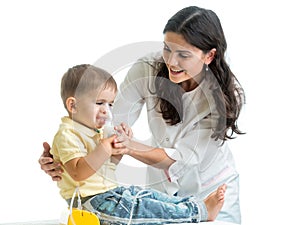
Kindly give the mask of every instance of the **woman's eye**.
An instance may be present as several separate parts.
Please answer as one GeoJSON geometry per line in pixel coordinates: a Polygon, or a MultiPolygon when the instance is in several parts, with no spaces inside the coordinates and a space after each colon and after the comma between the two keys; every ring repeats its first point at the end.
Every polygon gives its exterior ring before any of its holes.
{"type": "Polygon", "coordinates": [[[105,103],[101,102],[96,102],[97,105],[103,105],[105,103]]]}
{"type": "Polygon", "coordinates": [[[184,54],[180,54],[178,55],[182,58],[188,58],[190,56],[185,54],[184,54]]]}
{"type": "Polygon", "coordinates": [[[163,50],[166,51],[170,52],[171,50],[166,46],[164,46],[163,50]]]}

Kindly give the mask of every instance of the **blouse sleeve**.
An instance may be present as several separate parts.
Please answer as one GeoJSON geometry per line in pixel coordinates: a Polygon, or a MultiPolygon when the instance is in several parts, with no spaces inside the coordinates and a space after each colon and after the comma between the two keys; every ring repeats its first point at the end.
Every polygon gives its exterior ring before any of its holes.
{"type": "MultiPolygon", "coordinates": [[[[193,175],[200,174],[210,166],[222,149],[222,140],[216,140],[211,138],[217,123],[218,114],[213,96],[208,84],[204,82],[202,82],[199,88],[199,93],[195,93],[195,95],[189,95],[190,100],[186,100],[184,104],[191,105],[191,102],[196,105],[185,111],[186,118],[180,126],[174,127],[174,131],[170,130],[165,133],[171,137],[172,133],[176,133],[177,137],[169,138],[174,141],[170,144],[170,148],[165,148],[165,150],[170,157],[177,161],[171,165],[168,172],[172,182],[175,182],[188,174],[193,175]],[[194,100],[196,95],[198,99],[198,102],[194,100]]],[[[196,179],[200,177],[195,177],[196,179]]]]}
{"type": "Polygon", "coordinates": [[[139,60],[130,68],[124,80],[121,84],[114,105],[113,109],[115,118],[114,117],[114,121],[118,124],[121,122],[125,122],[131,127],[138,118],[145,103],[145,99],[149,92],[149,77],[151,77],[153,73],[153,70],[150,65],[149,65],[142,60],[139,60]]]}
{"type": "Polygon", "coordinates": [[[176,182],[179,178],[184,176],[184,174],[188,173],[192,170],[198,170],[198,172],[204,171],[209,165],[213,160],[217,153],[220,147],[220,142],[215,140],[210,137],[212,133],[212,129],[203,129],[195,128],[189,132],[183,137],[176,141],[174,148],[165,148],[166,153],[172,158],[177,161],[171,165],[168,172],[170,178],[172,182],[176,182]]]}

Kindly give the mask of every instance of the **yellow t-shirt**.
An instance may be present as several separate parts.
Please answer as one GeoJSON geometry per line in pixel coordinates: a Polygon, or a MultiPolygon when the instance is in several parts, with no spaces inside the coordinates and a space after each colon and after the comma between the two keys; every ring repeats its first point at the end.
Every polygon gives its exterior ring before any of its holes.
{"type": "MultiPolygon", "coordinates": [[[[102,138],[100,134],[93,130],[85,126],[74,121],[68,117],[63,117],[59,129],[56,134],[53,141],[51,152],[55,160],[61,161],[63,165],[70,160],[76,158],[85,156],[94,150],[99,140],[102,138]]],[[[61,196],[65,199],[69,199],[71,198],[76,187],[78,186],[82,197],[89,196],[105,192],[114,188],[117,187],[115,173],[116,165],[108,160],[107,160],[101,168],[94,174],[85,180],[81,181],[74,181],[65,169],[61,180],[57,183],[59,188],[61,196]]]]}

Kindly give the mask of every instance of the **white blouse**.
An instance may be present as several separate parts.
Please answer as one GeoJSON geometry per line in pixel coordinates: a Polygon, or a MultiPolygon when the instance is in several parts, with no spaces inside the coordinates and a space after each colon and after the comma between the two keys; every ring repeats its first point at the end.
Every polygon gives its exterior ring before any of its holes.
{"type": "Polygon", "coordinates": [[[176,194],[182,196],[204,194],[231,177],[238,174],[235,169],[233,157],[226,142],[222,145],[220,140],[216,141],[211,138],[212,132],[212,128],[215,124],[213,119],[216,111],[212,92],[209,88],[209,84],[204,79],[197,88],[192,91],[183,94],[183,119],[181,123],[172,126],[168,125],[157,111],[156,99],[153,93],[155,76],[153,67],[146,62],[153,62],[160,55],[154,54],[144,57],[131,67],[120,88],[119,93],[114,105],[114,114],[117,120],[125,122],[131,125],[136,121],[140,114],[145,103],[146,105],[149,126],[152,136],[151,143],[153,147],[158,147],[163,148],[169,156],[176,161],[169,169],[169,179],[167,178],[166,173],[162,170],[149,166],[147,176],[147,185],[172,195],[176,194]]]}

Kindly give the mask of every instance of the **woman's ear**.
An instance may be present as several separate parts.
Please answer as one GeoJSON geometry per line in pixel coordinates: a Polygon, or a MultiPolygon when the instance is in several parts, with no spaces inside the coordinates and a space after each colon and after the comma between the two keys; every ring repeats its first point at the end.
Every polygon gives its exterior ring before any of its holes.
{"type": "Polygon", "coordinates": [[[205,64],[207,64],[207,65],[211,63],[212,62],[214,58],[216,53],[216,49],[214,48],[210,50],[206,55],[205,64]]]}
{"type": "Polygon", "coordinates": [[[68,112],[72,114],[77,112],[76,105],[76,98],[72,97],[68,97],[70,98],[67,98],[66,103],[66,105],[68,112]]]}

